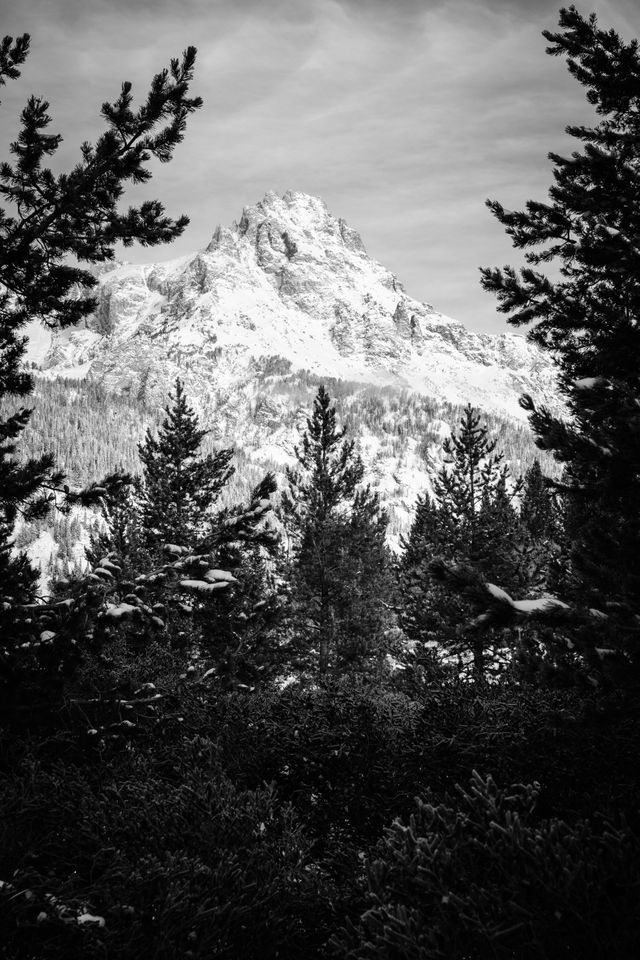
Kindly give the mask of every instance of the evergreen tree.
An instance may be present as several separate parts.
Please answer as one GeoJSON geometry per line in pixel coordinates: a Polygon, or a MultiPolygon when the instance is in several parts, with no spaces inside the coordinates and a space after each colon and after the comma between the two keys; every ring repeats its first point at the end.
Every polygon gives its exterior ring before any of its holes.
{"type": "Polygon", "coordinates": [[[126,577],[134,578],[151,567],[152,559],[145,540],[142,510],[142,494],[140,477],[135,477],[131,482],[123,483],[111,492],[108,497],[103,498],[100,509],[103,522],[91,535],[89,548],[84,551],[90,564],[97,564],[106,554],[118,564],[126,577]]]}
{"type": "Polygon", "coordinates": [[[434,480],[434,492],[440,512],[439,520],[443,529],[442,538],[447,544],[447,551],[453,559],[464,559],[481,566],[495,563],[496,552],[500,552],[504,530],[496,530],[496,520],[499,515],[507,525],[511,519],[511,497],[506,490],[508,470],[503,463],[503,453],[495,453],[497,442],[489,440],[487,427],[481,424],[481,417],[468,404],[460,421],[460,429],[444,441],[442,446],[445,463],[434,480]]]}
{"type": "Polygon", "coordinates": [[[230,464],[232,449],[199,457],[201,443],[207,431],[202,430],[178,379],[156,439],[149,429],[139,454],[144,466],[143,475],[107,498],[103,510],[107,528],[94,538],[88,555],[95,574],[105,576],[103,564],[112,578],[112,600],[126,605],[139,598],[154,615],[146,624],[125,618],[109,629],[122,632],[137,649],[155,636],[160,625],[181,658],[188,657],[206,673],[209,681],[227,688],[260,684],[271,677],[278,664],[272,634],[279,610],[271,560],[279,545],[279,538],[270,521],[272,495],[276,489],[275,477],[268,473],[250,494],[249,503],[216,510],[217,497],[234,472],[230,464]]]}
{"type": "Polygon", "coordinates": [[[431,544],[437,549],[441,532],[438,515],[438,509],[434,500],[427,492],[417,496],[413,520],[408,535],[402,537],[401,543],[403,551],[403,564],[410,568],[417,565],[423,561],[425,543],[431,544]]]}
{"type": "Polygon", "coordinates": [[[142,501],[142,522],[151,542],[189,544],[203,536],[212,515],[211,510],[221,491],[235,471],[230,464],[234,452],[230,449],[224,449],[205,456],[199,456],[201,444],[208,431],[199,428],[197,415],[188,404],[181,381],[176,379],[175,392],[165,409],[166,415],[156,439],[148,429],[144,443],[139,445],[139,453],[143,466],[142,501]]]}
{"type": "Polygon", "coordinates": [[[520,505],[520,574],[512,588],[535,597],[554,593],[563,588],[568,576],[569,559],[561,514],[550,480],[543,475],[540,464],[537,459],[525,474],[520,505]]]}
{"type": "Polygon", "coordinates": [[[538,541],[554,536],[557,530],[558,521],[557,510],[551,490],[550,483],[544,476],[539,460],[537,458],[524,475],[523,490],[520,508],[520,515],[523,525],[530,537],[538,541]]]}
{"type": "MultiPolygon", "coordinates": [[[[195,59],[195,48],[189,48],[182,59],[155,77],[145,104],[135,113],[132,109],[131,85],[125,82],[117,102],[101,107],[108,128],[95,145],[84,143],[80,162],[68,173],[57,175],[42,164],[56,152],[62,138],[47,131],[50,121],[47,102],[31,96],[21,116],[22,130],[11,148],[16,164],[0,164],[0,240],[0,395],[27,396],[32,390],[32,378],[20,363],[26,346],[20,331],[27,321],[37,318],[50,328],[67,327],[90,313],[96,305],[90,294],[98,279],[78,264],[113,260],[117,241],[130,246],[135,240],[149,246],[170,241],[182,233],[189,219],[171,220],[158,201],[147,201],[121,215],[117,208],[126,183],[147,182],[151,176],[147,163],[153,158],[170,161],[175,146],[182,140],[187,116],[202,102],[187,96],[195,59]]],[[[32,516],[44,514],[62,480],[49,455],[20,464],[13,459],[14,443],[29,419],[29,410],[20,410],[0,423],[0,504],[4,512],[22,508],[32,516]]],[[[26,35],[15,41],[5,36],[0,51],[0,82],[19,76],[18,66],[26,59],[30,38],[26,35]]]]}
{"type": "Polygon", "coordinates": [[[399,638],[394,611],[394,597],[395,587],[390,554],[386,542],[388,515],[381,507],[378,495],[367,486],[358,490],[353,500],[347,534],[342,545],[345,589],[339,611],[338,622],[336,661],[342,667],[353,665],[361,669],[367,665],[377,672],[384,670],[387,654],[395,655],[401,652],[398,645],[399,638]]]}
{"type": "MultiPolygon", "coordinates": [[[[610,632],[605,646],[614,646],[638,665],[638,615],[640,611],[640,575],[637,559],[640,549],[640,323],[640,163],[640,55],[636,39],[626,45],[614,31],[599,30],[595,14],[585,19],[573,6],[560,11],[560,32],[544,32],[550,55],[566,55],[570,72],[584,87],[601,120],[592,126],[569,126],[567,132],[583,146],[569,157],[551,154],[554,179],[547,203],[530,201],[523,212],[506,211],[497,201],[488,201],[489,208],[506,229],[515,247],[525,250],[526,268],[482,269],[482,286],[498,295],[500,309],[514,326],[533,324],[527,337],[553,355],[569,416],[563,420],[528,397],[521,398],[540,447],[554,452],[555,458],[566,465],[562,489],[574,516],[573,567],[579,578],[579,588],[573,599],[608,615],[597,633],[610,632]],[[535,267],[554,262],[558,269],[553,278],[535,267]]],[[[594,632],[588,642],[592,655],[597,638],[594,632]]]]}
{"type": "MultiPolygon", "coordinates": [[[[28,320],[38,319],[51,328],[67,327],[91,313],[96,304],[90,293],[98,279],[81,265],[113,260],[117,243],[153,245],[170,241],[183,232],[188,218],[170,219],[158,201],[148,200],[122,214],[118,208],[126,185],[150,180],[150,160],[170,161],[175,146],[183,139],[187,116],[200,106],[201,100],[187,96],[195,62],[195,48],[190,48],[154,78],[146,101],[136,112],[132,109],[131,83],[124,83],[117,101],[101,106],[107,128],[94,145],[83,143],[80,160],[70,172],[56,174],[44,164],[57,152],[62,137],[49,132],[48,102],[32,95],[21,114],[21,131],[11,147],[14,160],[0,165],[0,398],[23,398],[32,391],[33,381],[23,364],[26,341],[21,332],[28,320]]],[[[0,666],[9,685],[14,685],[25,670],[52,669],[76,657],[71,645],[87,615],[78,611],[81,600],[48,615],[55,621],[55,630],[44,630],[36,612],[24,606],[33,600],[35,577],[24,557],[10,557],[12,528],[19,512],[27,519],[43,517],[54,503],[68,510],[75,502],[85,506],[99,501],[120,481],[114,475],[77,493],[68,489],[50,454],[20,462],[16,455],[16,444],[29,420],[30,410],[22,408],[0,419],[0,591],[3,596],[1,631],[0,666]]],[[[6,36],[0,45],[0,85],[18,77],[30,46],[27,34],[15,40],[6,36]]]]}
{"type": "Polygon", "coordinates": [[[408,534],[400,539],[402,552],[397,565],[398,594],[397,611],[400,625],[410,643],[409,663],[414,676],[432,680],[434,673],[441,673],[440,651],[455,639],[455,623],[463,620],[467,610],[465,604],[456,597],[451,598],[442,587],[431,582],[429,564],[449,551],[449,543],[438,505],[427,493],[418,496],[413,521],[408,534]]]}
{"type": "MultiPolygon", "coordinates": [[[[501,453],[496,453],[496,441],[489,440],[487,427],[481,424],[480,416],[468,404],[460,421],[460,429],[442,443],[445,462],[434,481],[435,504],[426,496],[419,501],[415,519],[405,545],[405,554],[400,565],[400,579],[404,610],[402,621],[411,639],[418,642],[420,654],[424,651],[423,645],[437,643],[446,650],[448,656],[468,653],[469,638],[461,634],[461,628],[469,616],[470,606],[429,577],[430,565],[437,559],[469,564],[490,576],[512,584],[516,569],[516,550],[519,538],[519,522],[512,503],[520,488],[519,482],[508,488],[509,474],[501,453]]],[[[505,645],[504,638],[487,634],[472,639],[473,673],[478,678],[484,678],[490,662],[496,659],[498,648],[505,645]]]]}
{"type": "Polygon", "coordinates": [[[353,441],[345,439],[345,428],[337,429],[335,409],[325,388],[321,385],[299,446],[294,447],[299,469],[286,469],[290,489],[283,494],[284,518],[293,542],[292,587],[296,629],[303,634],[304,659],[308,659],[309,645],[315,650],[315,670],[323,678],[331,668],[338,671],[345,661],[362,663],[369,657],[379,658],[379,649],[374,650],[390,618],[386,596],[379,594],[389,565],[384,540],[387,522],[371,492],[360,487],[364,471],[361,459],[355,454],[353,441]],[[363,620],[365,609],[368,626],[375,622],[375,633],[368,633],[363,620]]]}
{"type": "Polygon", "coordinates": [[[217,683],[225,689],[252,688],[265,684],[282,671],[282,657],[277,629],[281,618],[281,584],[277,579],[276,559],[281,553],[280,534],[273,522],[273,503],[271,498],[277,488],[274,475],[268,472],[251,492],[248,501],[219,511],[212,517],[206,536],[198,544],[198,553],[233,575],[226,588],[212,597],[204,597],[196,590],[190,600],[201,653],[211,665],[217,683]]]}

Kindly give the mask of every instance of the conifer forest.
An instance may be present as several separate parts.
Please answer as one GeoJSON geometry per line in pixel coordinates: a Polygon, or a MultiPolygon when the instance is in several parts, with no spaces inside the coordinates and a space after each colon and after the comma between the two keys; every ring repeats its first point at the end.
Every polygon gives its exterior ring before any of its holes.
{"type": "MultiPolygon", "coordinates": [[[[526,265],[481,268],[481,282],[506,318],[551,358],[557,370],[561,408],[549,409],[523,394],[527,437],[471,404],[447,408],[452,420],[429,487],[418,496],[410,526],[390,548],[393,519],[369,482],[337,381],[315,382],[298,428],[293,467],[260,471],[226,441],[221,443],[180,377],[168,385],[165,405],[151,409],[89,381],[45,380],[25,362],[25,325],[35,319],[48,328],[74,327],[93,312],[97,265],[112,261],[118,244],[165,245],[181,235],[189,221],[153,199],[125,209],[123,191],[147,183],[179,148],[191,116],[201,109],[193,46],[156,76],[138,107],[129,83],[101,109],[102,131],[66,172],[55,172],[61,137],[50,131],[49,103],[33,95],[22,110],[20,131],[0,169],[0,952],[1,960],[214,960],[555,960],[640,956],[640,46],[571,7],[560,11],[558,28],[544,32],[549,56],[560,57],[596,112],[592,126],[570,125],[567,154],[552,154],[549,196],[512,211],[493,198],[486,205],[526,265]],[[65,563],[37,570],[24,549],[41,530],[53,530],[65,563]],[[69,558],[81,521],[87,534],[83,565],[69,558]]],[[[18,78],[31,51],[29,34],[0,42],[0,86],[18,78]]],[[[374,389],[362,398],[359,418],[378,416],[374,389]]],[[[404,399],[416,424],[430,401],[404,399]]]]}

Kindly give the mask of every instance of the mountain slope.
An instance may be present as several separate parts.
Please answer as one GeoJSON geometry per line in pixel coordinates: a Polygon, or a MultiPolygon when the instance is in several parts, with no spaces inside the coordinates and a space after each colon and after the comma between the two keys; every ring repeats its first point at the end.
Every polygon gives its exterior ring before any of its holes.
{"type": "MultiPolygon", "coordinates": [[[[321,378],[336,404],[339,423],[346,427],[366,465],[366,480],[379,494],[389,515],[389,543],[394,549],[411,522],[416,495],[430,488],[432,477],[442,465],[442,442],[462,416],[463,408],[417,393],[392,387],[366,386],[325,377],[321,378]]],[[[82,486],[118,468],[139,474],[141,467],[136,448],[148,428],[155,433],[164,416],[163,409],[154,403],[146,404],[129,395],[115,395],[89,379],[81,381],[38,377],[32,401],[33,415],[21,438],[20,453],[24,458],[52,451],[72,486],[82,486]]],[[[282,466],[294,463],[293,452],[321,380],[304,372],[284,373],[282,362],[271,362],[252,385],[252,399],[234,407],[227,415],[222,405],[202,413],[203,426],[209,430],[202,443],[205,453],[227,446],[233,447],[236,473],[221,496],[221,506],[243,501],[268,469],[280,474],[279,485],[283,486],[282,466]]],[[[71,516],[17,526],[16,545],[29,553],[47,575],[54,569],[65,576],[81,561],[89,532],[98,521],[94,514],[76,510],[71,516]]],[[[516,476],[526,470],[536,457],[542,460],[545,472],[554,473],[558,469],[549,456],[534,447],[527,424],[486,412],[482,418],[516,476]]],[[[18,397],[12,402],[0,401],[0,413],[5,416],[20,406],[18,397]]]]}
{"type": "MultiPolygon", "coordinates": [[[[541,455],[549,472],[556,468],[534,445],[517,398],[524,391],[555,406],[553,371],[547,359],[521,337],[479,335],[408,296],[396,277],[366,254],[361,238],[342,220],[333,218],[322,201],[299,193],[268,194],[228,229],[218,228],[205,251],[165,263],[144,265],[110,264],[100,267],[96,310],[80,328],[55,333],[48,348],[41,338],[32,340],[30,359],[40,367],[34,415],[22,441],[23,453],[38,455],[54,446],[57,461],[74,483],[84,483],[120,466],[138,473],[137,445],[147,427],[156,430],[169,389],[179,374],[207,432],[205,448],[233,446],[237,473],[224,497],[236,502],[270,469],[279,472],[294,461],[293,453],[319,384],[324,381],[365,464],[366,479],[380,495],[390,518],[390,541],[395,547],[411,522],[416,495],[426,490],[442,462],[442,441],[458,423],[464,403],[478,407],[516,476],[541,455]]],[[[67,531],[52,531],[60,540],[58,559],[82,554],[82,539],[67,543],[67,531]]],[[[35,540],[34,550],[50,531],[34,524],[19,534],[25,545],[35,540]]]]}
{"type": "Polygon", "coordinates": [[[198,405],[247,395],[269,358],[282,358],[294,370],[308,370],[311,374],[404,388],[454,403],[467,403],[522,419],[517,399],[524,390],[547,402],[554,397],[554,376],[547,359],[522,338],[508,333],[498,336],[477,334],[408,296],[395,276],[367,255],[360,236],[342,220],[334,218],[320,199],[289,191],[281,198],[270,192],[259,203],[244,210],[240,221],[229,228],[217,228],[208,247],[195,255],[156,265],[109,265],[100,277],[97,309],[82,328],[55,334],[42,365],[49,376],[88,376],[113,391],[160,401],[174,377],[180,374],[198,405]]]}

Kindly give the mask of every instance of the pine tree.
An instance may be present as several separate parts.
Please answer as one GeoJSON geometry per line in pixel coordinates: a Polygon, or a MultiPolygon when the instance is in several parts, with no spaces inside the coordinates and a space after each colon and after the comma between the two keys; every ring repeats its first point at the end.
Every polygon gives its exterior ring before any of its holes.
{"type": "Polygon", "coordinates": [[[280,534],[273,522],[273,503],[271,499],[277,488],[275,476],[268,472],[251,492],[247,502],[218,512],[212,520],[208,534],[199,546],[199,550],[207,550],[219,566],[233,573],[234,586],[207,602],[199,602],[195,618],[198,625],[201,649],[212,662],[218,684],[227,690],[236,687],[253,689],[270,681],[275,675],[282,674],[283,661],[278,630],[282,614],[282,586],[277,576],[277,559],[281,554],[280,534]]]}
{"type": "Polygon", "coordinates": [[[408,568],[413,567],[421,563],[424,557],[424,549],[425,543],[431,544],[437,549],[441,531],[438,518],[438,509],[434,499],[425,493],[417,496],[413,520],[408,535],[402,537],[403,562],[408,568]]]}
{"type": "Polygon", "coordinates": [[[338,613],[338,625],[336,659],[339,669],[352,665],[360,669],[367,667],[378,673],[385,670],[387,656],[401,653],[396,642],[399,638],[394,611],[395,586],[390,553],[386,543],[388,515],[381,507],[378,495],[367,486],[357,491],[352,504],[347,536],[343,544],[344,584],[343,598],[338,613]]]}
{"type": "Polygon", "coordinates": [[[398,584],[397,611],[400,625],[410,643],[410,655],[407,659],[415,677],[421,676],[430,679],[442,670],[438,650],[449,645],[456,637],[451,625],[465,618],[466,606],[456,598],[451,598],[443,588],[431,582],[429,564],[449,551],[448,528],[446,533],[439,508],[433,498],[425,493],[417,497],[413,521],[408,534],[401,538],[402,553],[397,564],[397,578],[398,584]]]}
{"type": "Polygon", "coordinates": [[[547,203],[530,200],[523,212],[506,211],[497,201],[488,201],[489,209],[505,227],[516,248],[525,250],[526,268],[482,269],[482,286],[498,295],[500,309],[514,326],[532,325],[527,337],[553,356],[569,416],[560,418],[528,397],[521,398],[540,447],[554,452],[555,458],[566,466],[561,490],[575,518],[572,564],[580,585],[572,599],[607,615],[588,643],[603,647],[603,633],[610,633],[604,646],[616,648],[639,666],[640,569],[637,560],[640,550],[640,323],[640,153],[640,53],[636,39],[626,45],[614,31],[599,30],[595,14],[585,19],[573,6],[560,11],[560,32],[544,32],[551,56],[566,55],[569,71],[584,87],[601,120],[592,126],[569,126],[566,131],[583,146],[569,157],[551,154],[554,180],[547,203]],[[553,277],[535,268],[553,262],[558,268],[553,277]]]}
{"type": "Polygon", "coordinates": [[[566,536],[557,498],[553,490],[551,481],[543,475],[540,464],[537,459],[525,474],[520,505],[520,575],[512,585],[520,594],[535,597],[552,594],[563,589],[569,574],[570,559],[566,547],[566,536]]]}
{"type": "MultiPolygon", "coordinates": [[[[151,160],[170,161],[174,148],[183,138],[187,118],[202,102],[188,95],[196,55],[192,47],[154,78],[145,103],[135,112],[132,108],[131,84],[125,83],[115,103],[101,106],[106,129],[94,145],[83,143],[79,161],[70,172],[56,174],[44,164],[56,153],[62,138],[49,132],[48,102],[32,96],[21,114],[21,131],[11,147],[14,162],[0,165],[0,397],[24,398],[32,391],[33,381],[23,364],[26,341],[21,332],[25,324],[34,318],[53,328],[67,327],[91,313],[96,304],[91,292],[98,279],[81,265],[113,260],[117,243],[153,245],[170,241],[182,233],[189,219],[166,217],[162,203],[150,199],[122,214],[118,208],[126,185],[149,181],[151,160]]],[[[54,503],[68,509],[75,503],[86,505],[98,502],[121,480],[113,475],[76,493],[68,489],[50,454],[20,462],[16,455],[16,444],[32,413],[25,407],[0,420],[0,592],[3,596],[0,656],[0,668],[9,686],[26,670],[51,669],[54,673],[64,661],[76,658],[71,645],[86,619],[81,600],[48,615],[56,630],[44,630],[36,612],[24,606],[33,599],[35,578],[24,557],[10,558],[11,532],[18,512],[27,519],[43,517],[54,503]],[[63,622],[63,609],[68,610],[67,622],[63,622]]],[[[18,77],[29,50],[29,35],[15,39],[6,36],[0,45],[0,85],[18,77]]]]}
{"type": "Polygon", "coordinates": [[[520,508],[520,516],[524,527],[532,539],[539,541],[554,536],[557,530],[558,522],[558,513],[549,482],[544,475],[539,461],[537,458],[524,475],[523,490],[520,508]]]}
{"type": "Polygon", "coordinates": [[[103,514],[107,528],[94,538],[88,555],[95,575],[111,574],[112,603],[128,605],[137,599],[154,615],[145,623],[124,617],[109,626],[112,634],[119,631],[138,649],[156,636],[159,625],[179,657],[189,656],[207,675],[209,685],[217,683],[225,689],[267,681],[279,663],[271,634],[278,617],[277,587],[271,574],[271,559],[279,546],[279,537],[270,520],[276,481],[269,472],[250,494],[249,503],[218,509],[217,498],[233,473],[231,449],[200,457],[200,446],[207,431],[201,429],[178,378],[156,438],[149,429],[139,452],[144,466],[143,475],[105,499],[103,514]]]}
{"type": "MultiPolygon", "coordinates": [[[[183,138],[187,115],[200,106],[200,100],[187,97],[195,59],[195,48],[188,48],[182,60],[156,76],[145,104],[136,113],[132,109],[131,85],[125,82],[117,102],[101,107],[108,128],[95,145],[82,144],[81,159],[71,172],[56,175],[42,164],[56,152],[62,138],[49,132],[48,102],[31,96],[21,116],[22,130],[11,148],[16,164],[0,164],[0,197],[5,206],[0,212],[0,395],[27,396],[32,390],[32,378],[20,363],[26,346],[20,331],[27,321],[37,318],[51,328],[67,327],[90,313],[96,304],[89,291],[97,284],[96,276],[78,264],[113,260],[117,241],[129,246],[136,240],[146,245],[168,242],[181,234],[189,220],[167,218],[159,201],[147,201],[121,215],[117,209],[126,183],[146,182],[152,177],[147,163],[153,158],[169,161],[175,147],[183,138]]],[[[62,478],[49,455],[22,465],[10,459],[14,449],[3,445],[15,441],[28,421],[29,411],[21,410],[0,424],[2,463],[1,505],[13,508],[27,503],[31,515],[43,515],[62,478]]],[[[19,76],[18,65],[26,60],[30,38],[25,35],[14,42],[6,36],[0,48],[0,82],[19,76]]]]}
{"type": "Polygon", "coordinates": [[[503,453],[495,453],[497,442],[489,440],[487,427],[481,424],[481,417],[468,404],[461,419],[459,430],[444,441],[442,446],[445,463],[434,480],[434,492],[440,512],[440,522],[452,559],[464,559],[481,566],[494,563],[496,551],[500,544],[501,532],[494,531],[495,517],[501,507],[508,512],[511,498],[506,492],[508,469],[503,465],[503,453]]]}
{"type": "Polygon", "coordinates": [[[325,678],[330,668],[338,670],[348,660],[362,662],[372,655],[377,659],[379,652],[371,650],[389,618],[385,596],[375,593],[381,586],[388,560],[383,544],[386,520],[375,497],[360,485],[365,471],[361,460],[355,453],[353,440],[345,440],[345,428],[337,429],[335,409],[325,388],[321,385],[299,446],[294,447],[299,469],[287,469],[289,488],[283,495],[283,512],[293,543],[292,587],[294,596],[296,630],[301,633],[307,659],[310,645],[315,651],[315,672],[325,678]],[[368,604],[367,621],[374,620],[378,628],[374,636],[366,636],[362,616],[368,604]]]}
{"type": "MultiPolygon", "coordinates": [[[[445,463],[433,481],[435,504],[427,496],[420,500],[409,536],[405,542],[405,554],[400,565],[400,578],[404,609],[402,621],[410,637],[421,645],[437,643],[446,650],[448,656],[468,653],[469,639],[461,634],[461,628],[469,616],[469,606],[438,584],[431,582],[430,565],[438,559],[456,563],[466,563],[496,579],[512,583],[516,567],[516,549],[519,538],[519,522],[512,503],[521,488],[518,482],[508,487],[509,474],[501,453],[496,453],[496,441],[489,440],[487,427],[481,424],[481,417],[468,404],[461,419],[459,431],[443,442],[445,463]]],[[[479,679],[484,678],[491,659],[497,657],[497,647],[504,646],[505,640],[491,635],[477,635],[471,641],[474,676],[479,679]]]]}
{"type": "Polygon", "coordinates": [[[148,429],[144,443],[139,445],[139,455],[143,465],[142,502],[142,523],[152,542],[163,543],[189,544],[202,537],[212,516],[211,510],[221,491],[233,475],[235,469],[230,465],[233,455],[232,449],[224,449],[205,456],[199,456],[202,442],[208,431],[200,429],[197,415],[189,405],[179,378],[175,382],[175,392],[165,410],[166,416],[158,431],[156,439],[148,429]]]}
{"type": "Polygon", "coordinates": [[[152,559],[145,540],[142,512],[142,494],[140,477],[135,477],[131,483],[123,483],[107,497],[103,498],[100,509],[103,522],[91,536],[89,548],[84,551],[90,564],[97,564],[107,553],[121,568],[124,575],[133,578],[152,567],[152,559]]]}

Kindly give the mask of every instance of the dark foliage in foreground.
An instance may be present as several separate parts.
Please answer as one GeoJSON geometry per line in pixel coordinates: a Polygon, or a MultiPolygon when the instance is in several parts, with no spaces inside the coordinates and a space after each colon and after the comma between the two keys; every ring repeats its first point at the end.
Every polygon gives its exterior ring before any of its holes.
{"type": "Polygon", "coordinates": [[[458,786],[456,794],[441,800],[431,794],[418,802],[407,823],[397,818],[388,830],[369,866],[366,909],[357,923],[333,938],[336,954],[353,960],[463,958],[557,958],[613,955],[618,958],[636,957],[640,946],[638,887],[640,880],[640,840],[626,831],[623,823],[581,821],[571,825],[557,818],[542,821],[535,813],[539,785],[515,784],[506,790],[498,788],[492,778],[474,774],[467,789],[458,786]]]}
{"type": "Polygon", "coordinates": [[[621,958],[639,929],[631,902],[616,894],[637,884],[637,748],[640,719],[632,705],[588,701],[574,693],[499,685],[480,690],[469,684],[448,684],[419,697],[349,678],[326,688],[220,694],[201,678],[181,674],[181,662],[167,647],[152,645],[144,655],[127,656],[121,644],[107,651],[124,690],[154,681],[162,700],[135,709],[135,728],[99,722],[118,707],[89,703],[105,667],[86,664],[62,726],[53,734],[44,725],[19,739],[6,733],[1,742],[3,814],[0,837],[5,885],[0,892],[5,957],[175,956],[278,957],[373,956],[390,939],[381,956],[403,956],[398,947],[417,925],[438,944],[464,942],[466,949],[434,956],[494,956],[486,945],[505,918],[498,908],[514,899],[531,913],[516,939],[505,939],[503,956],[579,956],[554,952],[508,954],[507,945],[526,944],[533,932],[555,931],[573,945],[574,917],[587,909],[595,925],[605,908],[612,911],[599,935],[604,944],[611,930],[621,958]],[[476,767],[499,783],[541,784],[516,790],[510,802],[491,786],[465,798],[454,785],[467,787],[476,767]],[[424,883],[436,898],[450,882],[452,907],[440,906],[436,923],[426,922],[424,883]],[[429,843],[442,853],[425,873],[420,865],[429,843]],[[462,931],[454,921],[462,901],[471,918],[462,931]],[[507,815],[523,805],[521,829],[507,815]],[[394,826],[379,840],[397,817],[406,825],[414,815],[417,827],[394,826]],[[392,932],[383,934],[388,909],[395,917],[392,932]],[[90,734],[87,721],[103,727],[99,736],[90,734]],[[83,913],[105,920],[81,924],[83,913]]]}

